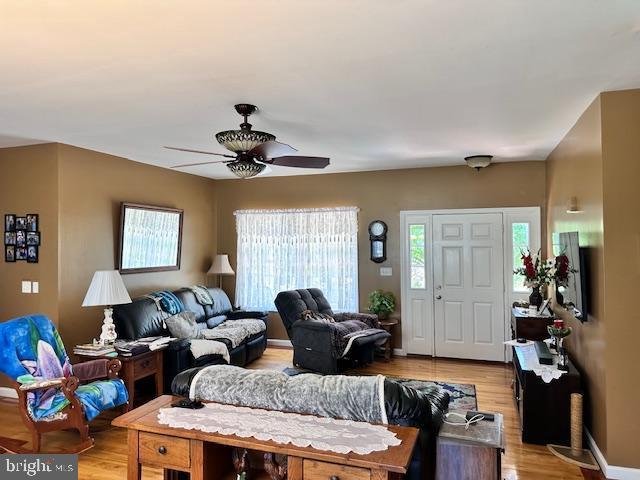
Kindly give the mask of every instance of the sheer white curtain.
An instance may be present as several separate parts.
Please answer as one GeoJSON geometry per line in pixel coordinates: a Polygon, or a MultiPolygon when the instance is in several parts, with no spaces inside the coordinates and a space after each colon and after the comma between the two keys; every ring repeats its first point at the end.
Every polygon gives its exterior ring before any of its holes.
{"type": "Polygon", "coordinates": [[[236,305],[246,309],[275,310],[274,299],[278,292],[285,290],[316,287],[322,290],[335,311],[358,311],[357,207],[342,208],[282,210],[244,210],[235,212],[237,232],[237,262],[236,305]]]}

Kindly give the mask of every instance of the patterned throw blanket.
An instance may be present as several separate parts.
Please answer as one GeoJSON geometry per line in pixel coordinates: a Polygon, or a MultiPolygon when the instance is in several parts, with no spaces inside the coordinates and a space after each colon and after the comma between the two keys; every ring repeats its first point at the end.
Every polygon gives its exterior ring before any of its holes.
{"type": "MultiPolygon", "coordinates": [[[[331,345],[337,358],[342,358],[348,354],[354,342],[357,338],[380,334],[380,329],[368,328],[368,325],[358,320],[344,320],[346,321],[330,323],[331,339],[331,345]]],[[[387,339],[382,339],[379,343],[383,343],[387,339]]]]}
{"type": "Polygon", "coordinates": [[[192,291],[192,292],[196,298],[196,301],[201,305],[213,305],[213,299],[209,291],[206,286],[200,285],[195,285],[188,288],[192,291]]]}
{"type": "Polygon", "coordinates": [[[200,332],[201,337],[210,340],[218,340],[225,339],[229,341],[234,349],[250,336],[266,331],[266,326],[264,321],[257,319],[239,319],[237,320],[227,320],[222,324],[212,329],[205,329],[200,332]]]}
{"type": "MultiPolygon", "coordinates": [[[[22,385],[24,390],[33,385],[56,385],[49,389],[27,391],[27,406],[29,414],[33,419],[46,421],[59,419],[62,411],[70,402],[56,384],[55,380],[73,375],[72,368],[58,332],[50,321],[42,315],[32,315],[0,323],[0,371],[22,385]]],[[[127,403],[128,397],[127,391],[121,379],[115,379],[94,382],[79,386],[75,392],[83,407],[85,416],[89,421],[96,417],[102,410],[127,403]]]]}
{"type": "Polygon", "coordinates": [[[387,417],[384,401],[384,376],[355,376],[304,374],[291,377],[281,372],[269,370],[250,370],[227,365],[215,365],[204,368],[194,376],[190,386],[190,398],[247,407],[307,414],[375,423],[387,424],[387,417]]]}
{"type": "Polygon", "coordinates": [[[152,299],[160,305],[161,309],[170,314],[170,315],[174,315],[178,313],[183,312],[185,309],[184,305],[181,301],[176,295],[169,291],[157,291],[145,296],[152,299]]]}

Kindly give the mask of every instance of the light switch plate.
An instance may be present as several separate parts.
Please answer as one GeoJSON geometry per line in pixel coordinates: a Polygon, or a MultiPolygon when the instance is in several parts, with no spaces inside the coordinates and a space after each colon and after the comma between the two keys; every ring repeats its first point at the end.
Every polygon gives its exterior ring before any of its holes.
{"type": "Polygon", "coordinates": [[[380,267],[380,276],[392,276],[392,267],[380,267]]]}
{"type": "Polygon", "coordinates": [[[36,294],[39,293],[39,282],[37,281],[33,281],[32,283],[32,287],[31,289],[32,293],[36,294]]]}
{"type": "Polygon", "coordinates": [[[27,294],[31,293],[32,289],[31,281],[22,281],[22,287],[21,289],[22,293],[26,293],[27,294]]]}

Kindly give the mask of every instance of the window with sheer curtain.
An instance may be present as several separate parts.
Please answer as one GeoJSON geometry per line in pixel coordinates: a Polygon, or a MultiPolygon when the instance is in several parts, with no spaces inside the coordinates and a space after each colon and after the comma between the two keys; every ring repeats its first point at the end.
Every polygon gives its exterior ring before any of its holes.
{"type": "Polygon", "coordinates": [[[357,208],[353,207],[338,208],[281,210],[244,210],[235,212],[237,235],[236,305],[245,309],[275,310],[274,299],[280,291],[302,288],[320,287],[335,311],[358,311],[358,301],[357,208]]]}

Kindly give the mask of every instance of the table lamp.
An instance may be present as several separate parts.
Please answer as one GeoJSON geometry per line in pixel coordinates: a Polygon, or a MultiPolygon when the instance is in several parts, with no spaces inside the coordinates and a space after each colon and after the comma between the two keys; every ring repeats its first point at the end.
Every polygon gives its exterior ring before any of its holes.
{"type": "Polygon", "coordinates": [[[228,255],[224,254],[218,254],[213,261],[211,266],[206,275],[218,275],[218,288],[222,288],[222,276],[230,275],[234,275],[235,273],[230,264],[229,261],[228,255]]]}
{"type": "Polygon", "coordinates": [[[94,306],[105,306],[104,311],[104,318],[100,338],[100,344],[110,344],[114,343],[117,337],[112,317],[113,310],[112,305],[124,304],[132,302],[121,277],[117,270],[109,270],[107,271],[96,271],[87,292],[82,305],[83,307],[94,306]]]}

